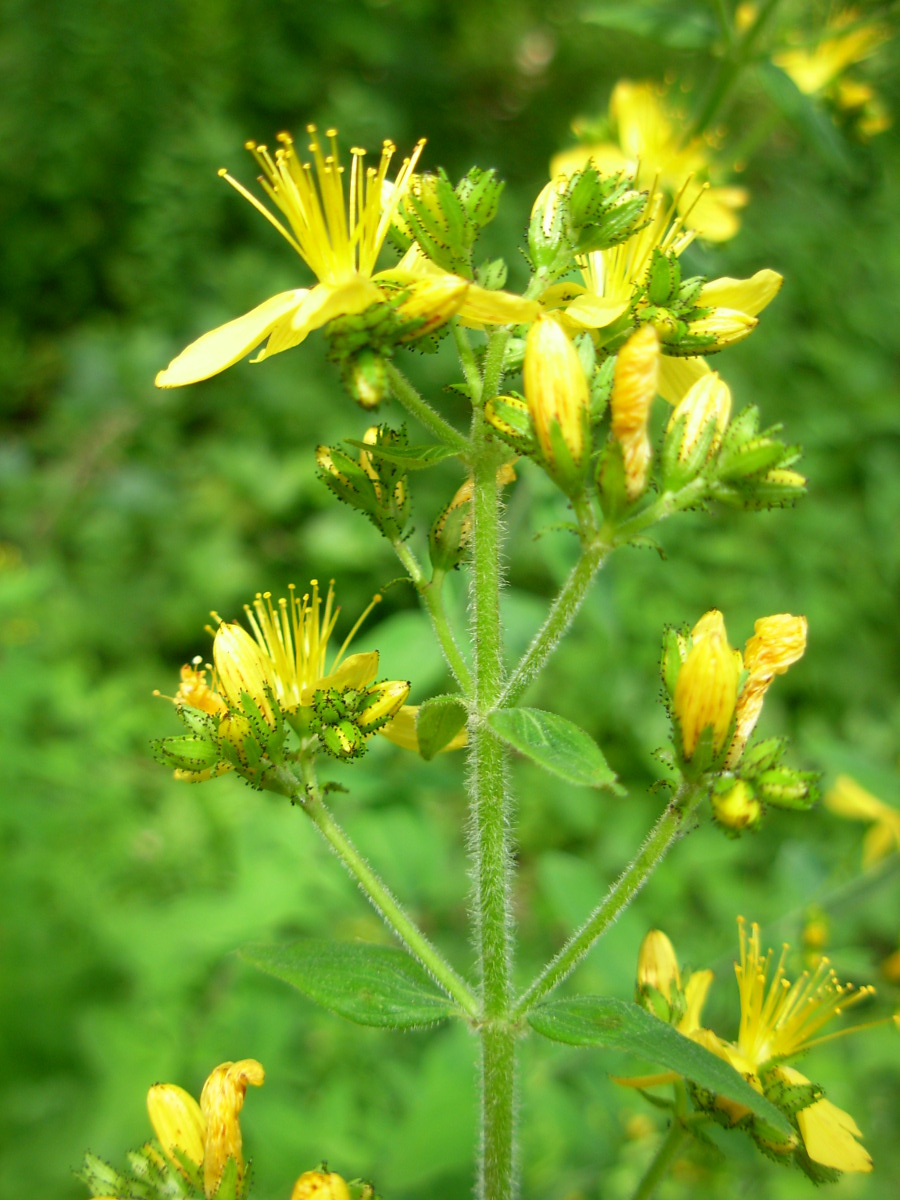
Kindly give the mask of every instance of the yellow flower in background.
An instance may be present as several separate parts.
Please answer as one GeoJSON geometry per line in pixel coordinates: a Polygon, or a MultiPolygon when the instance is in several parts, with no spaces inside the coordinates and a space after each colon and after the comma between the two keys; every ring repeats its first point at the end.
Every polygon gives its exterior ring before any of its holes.
{"type": "Polygon", "coordinates": [[[865,21],[857,9],[845,9],[828,18],[822,27],[820,39],[813,45],[787,49],[775,55],[773,60],[794,82],[800,91],[807,95],[814,95],[824,91],[840,77],[847,69],[868,57],[890,37],[890,31],[878,22],[865,21]]]}
{"type": "Polygon", "coordinates": [[[587,143],[557,155],[551,163],[550,176],[569,175],[582,168],[590,161],[603,173],[625,171],[634,176],[640,171],[646,177],[658,179],[659,187],[671,197],[677,197],[678,210],[684,214],[685,225],[700,236],[712,241],[723,241],[733,237],[739,227],[738,211],[749,201],[746,189],[739,187],[709,187],[702,182],[708,175],[713,156],[709,144],[697,138],[685,142],[682,134],[683,120],[667,109],[664,91],[652,83],[623,80],[616,84],[610,100],[610,118],[617,140],[613,142],[587,143]]]}
{"type": "Polygon", "coordinates": [[[825,793],[823,800],[826,807],[836,814],[848,819],[870,822],[872,827],[866,833],[863,845],[863,866],[867,868],[890,854],[900,850],[900,811],[888,805],[863,788],[849,776],[841,775],[836,780],[834,786],[825,793]]]}
{"type": "Polygon", "coordinates": [[[179,1154],[202,1170],[204,1191],[207,1198],[214,1197],[229,1160],[233,1159],[236,1165],[238,1184],[243,1176],[244,1168],[239,1117],[248,1085],[261,1086],[265,1079],[264,1069],[256,1060],[247,1059],[236,1062],[227,1062],[216,1067],[205,1082],[199,1103],[183,1089],[173,1084],[156,1084],[149,1090],[147,1100],[148,1112],[157,1137],[166,1156],[182,1174],[186,1174],[185,1164],[180,1160],[179,1154]]]}
{"type": "Polygon", "coordinates": [[[748,673],[737,702],[735,734],[726,760],[727,768],[737,764],[760,715],[765,695],[775,677],[784,673],[804,655],[806,647],[808,626],[806,618],[789,614],[776,614],[756,620],[754,627],[754,634],[746,643],[742,658],[743,666],[748,673]]]}

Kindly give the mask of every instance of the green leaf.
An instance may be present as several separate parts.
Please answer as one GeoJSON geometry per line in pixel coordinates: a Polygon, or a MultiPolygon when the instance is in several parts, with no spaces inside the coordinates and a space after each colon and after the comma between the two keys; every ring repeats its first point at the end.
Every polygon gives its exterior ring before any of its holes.
{"type": "Polygon", "coordinates": [[[528,1021],[536,1032],[551,1040],[568,1044],[611,1049],[629,1053],[675,1072],[705,1089],[740,1103],[785,1135],[792,1133],[785,1117],[726,1062],[638,1006],[618,999],[590,996],[545,1001],[528,1013],[528,1021]]]}
{"type": "Polygon", "coordinates": [[[419,745],[419,752],[424,759],[429,760],[447,746],[466,723],[467,711],[462,701],[457,696],[445,695],[432,698],[421,705],[417,714],[416,729],[419,745]]]}
{"type": "Polygon", "coordinates": [[[410,470],[423,469],[434,465],[447,458],[457,456],[459,452],[446,444],[400,445],[378,446],[354,439],[343,439],[350,445],[364,450],[373,457],[400,464],[410,470]]]}
{"type": "Polygon", "coordinates": [[[321,1006],[359,1024],[394,1029],[406,1029],[434,1024],[456,1013],[456,1006],[437,986],[423,968],[405,952],[395,948],[363,943],[342,943],[312,938],[285,944],[254,944],[241,950],[242,957],[265,972],[288,983],[321,1006]]]}
{"type": "Polygon", "coordinates": [[[511,746],[537,763],[548,771],[574,784],[606,788],[619,794],[624,794],[599,747],[587,733],[565,718],[539,709],[515,708],[498,710],[490,714],[488,720],[495,733],[511,746]]]}
{"type": "Polygon", "coordinates": [[[784,117],[798,129],[807,144],[811,144],[830,167],[849,175],[858,175],[858,171],[850,154],[846,143],[830,115],[818,101],[800,91],[793,79],[773,63],[766,62],[758,65],[759,78],[772,101],[784,117]]]}
{"type": "Polygon", "coordinates": [[[581,15],[585,22],[607,30],[627,33],[665,46],[686,50],[707,50],[716,39],[716,26],[708,11],[687,6],[647,5],[633,2],[626,4],[612,3],[606,2],[586,6],[581,15]]]}

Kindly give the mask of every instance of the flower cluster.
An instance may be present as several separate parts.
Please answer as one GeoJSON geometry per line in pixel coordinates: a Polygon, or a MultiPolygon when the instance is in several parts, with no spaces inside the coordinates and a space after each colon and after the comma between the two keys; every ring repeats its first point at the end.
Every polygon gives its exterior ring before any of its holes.
{"type": "MultiPolygon", "coordinates": [[[[186,737],[163,739],[155,744],[160,760],[174,767],[177,778],[197,783],[233,769],[254,785],[279,789],[277,767],[285,758],[284,742],[289,728],[296,733],[307,755],[319,748],[338,758],[357,758],[365,752],[370,737],[376,732],[409,749],[418,749],[415,727],[417,708],[406,705],[410,682],[398,680],[376,681],[379,652],[347,653],[353,638],[380,596],[376,596],[331,658],[328,647],[339,615],[331,583],[323,599],[316,580],[301,597],[291,585],[288,597],[274,602],[271,593],[261,593],[244,609],[249,630],[215,616],[212,668],[198,659],[182,667],[180,687],[172,699],[189,732],[186,737]]],[[[448,749],[464,744],[464,735],[456,738],[448,749]]]]}
{"type": "MultiPolygon", "coordinates": [[[[86,1155],[81,1177],[97,1200],[121,1200],[138,1195],[145,1200],[156,1200],[176,1196],[191,1200],[241,1200],[248,1192],[249,1174],[244,1160],[240,1116],[248,1086],[262,1086],[265,1076],[263,1066],[253,1058],[219,1064],[209,1075],[197,1100],[178,1084],[166,1083],[152,1085],[147,1096],[147,1108],[156,1139],[129,1156],[129,1169],[121,1173],[93,1155],[86,1155]]],[[[291,1191],[291,1200],[376,1200],[373,1187],[360,1181],[347,1182],[324,1166],[302,1173],[291,1191]]]]}
{"type": "MultiPolygon", "coordinates": [[[[671,941],[658,929],[647,935],[639,954],[637,999],[644,1007],[734,1067],[751,1085],[782,1111],[796,1130],[786,1138],[740,1104],[695,1086],[689,1088],[695,1107],[724,1126],[746,1130],[765,1154],[782,1163],[795,1163],[816,1183],[836,1178],[839,1172],[871,1172],[872,1160],[858,1140],[862,1135],[852,1118],[824,1097],[823,1090],[787,1062],[837,1034],[821,1035],[821,1030],[836,1016],[872,995],[872,987],[858,988],[839,982],[826,958],[821,958],[813,971],[805,971],[792,983],[786,973],[787,945],[776,961],[771,950],[763,954],[757,924],[748,931],[739,919],[740,958],[735,967],[740,999],[740,1018],[737,1036],[730,1042],[702,1025],[702,1009],[714,975],[709,970],[695,971],[684,981],[671,941]]],[[[664,1074],[616,1080],[628,1086],[643,1088],[678,1080],[677,1074],[664,1074]]]]}

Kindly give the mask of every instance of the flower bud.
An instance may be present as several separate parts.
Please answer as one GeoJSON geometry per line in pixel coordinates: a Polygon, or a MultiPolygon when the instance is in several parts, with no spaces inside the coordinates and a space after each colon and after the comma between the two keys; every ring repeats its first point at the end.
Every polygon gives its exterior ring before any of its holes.
{"type": "Polygon", "coordinates": [[[374,733],[394,717],[404,705],[409,695],[411,684],[407,681],[386,681],[371,686],[364,695],[361,704],[361,710],[357,719],[357,724],[364,733],[374,733]]]}
{"type": "Polygon", "coordinates": [[[670,940],[661,930],[651,930],[645,937],[641,945],[638,958],[637,981],[640,989],[652,988],[663,995],[670,1005],[673,999],[673,985],[676,992],[681,989],[681,978],[678,964],[674,949],[670,940]]]}
{"type": "Polygon", "coordinates": [[[291,1194],[291,1200],[350,1200],[350,1195],[346,1182],[338,1174],[319,1170],[306,1172],[297,1179],[291,1194]]]}
{"type": "Polygon", "coordinates": [[[226,1062],[215,1068],[204,1084],[200,1099],[200,1109],[206,1124],[203,1161],[204,1189],[208,1199],[215,1195],[229,1159],[235,1159],[238,1183],[243,1175],[242,1140],[238,1117],[243,1106],[247,1085],[262,1086],[265,1077],[263,1068],[257,1060],[247,1059],[236,1062],[226,1062]]]}
{"type": "Polygon", "coordinates": [[[388,392],[386,360],[382,355],[371,349],[364,349],[346,358],[342,364],[342,382],[349,393],[363,408],[368,410],[376,407],[388,392]]]}
{"type": "Polygon", "coordinates": [[[238,624],[220,621],[214,640],[213,653],[218,686],[230,710],[240,710],[242,706],[242,695],[247,692],[269,725],[274,728],[276,722],[270,698],[275,691],[275,681],[270,660],[264,655],[256,641],[238,624]]]}
{"type": "Polygon", "coordinates": [[[738,779],[724,791],[720,792],[714,790],[712,796],[712,809],[715,820],[726,829],[737,832],[747,828],[754,828],[758,825],[762,812],[761,805],[746,782],[738,779]]]}
{"type": "Polygon", "coordinates": [[[806,619],[788,614],[776,614],[756,621],[753,636],[746,643],[743,662],[748,674],[737,703],[736,728],[726,762],[727,767],[733,767],[739,761],[746,743],[756,724],[761,711],[765,694],[775,676],[785,673],[791,664],[799,660],[805,652],[808,628],[806,619]]]}
{"type": "Polygon", "coordinates": [[[181,1155],[199,1168],[203,1164],[206,1123],[197,1101],[185,1090],[175,1084],[156,1084],[150,1088],[147,1097],[147,1108],[154,1132],[166,1156],[185,1175],[185,1167],[177,1156],[181,1155]]]}
{"type": "Polygon", "coordinates": [[[469,282],[455,275],[443,274],[426,276],[412,284],[409,295],[397,308],[397,315],[412,327],[400,335],[401,342],[411,341],[429,334],[447,323],[459,310],[469,289],[469,282]]]}
{"type": "Polygon", "coordinates": [[[672,412],[667,428],[667,434],[674,434],[680,425],[680,437],[676,456],[679,464],[692,465],[705,438],[709,425],[713,423],[714,431],[706,453],[710,457],[715,454],[720,446],[731,412],[731,396],[730,389],[716,372],[710,372],[696,381],[672,412]]]}
{"type": "Polygon", "coordinates": [[[673,709],[680,728],[684,759],[691,760],[701,735],[706,728],[712,728],[712,747],[714,755],[718,755],[724,747],[732,726],[736,704],[740,671],[736,656],[728,644],[724,621],[720,612],[711,609],[692,630],[692,644],[679,671],[674,692],[673,709]]]}
{"type": "Polygon", "coordinates": [[[574,345],[558,323],[550,317],[534,321],[527,336],[523,374],[525,396],[529,407],[538,444],[549,472],[564,490],[580,481],[588,454],[589,385],[574,345]]]}
{"type": "Polygon", "coordinates": [[[618,354],[610,402],[612,436],[621,446],[625,475],[625,490],[629,500],[634,501],[645,490],[652,451],[647,431],[650,409],[657,393],[660,351],[658,334],[652,326],[644,325],[631,335],[618,354]]]}

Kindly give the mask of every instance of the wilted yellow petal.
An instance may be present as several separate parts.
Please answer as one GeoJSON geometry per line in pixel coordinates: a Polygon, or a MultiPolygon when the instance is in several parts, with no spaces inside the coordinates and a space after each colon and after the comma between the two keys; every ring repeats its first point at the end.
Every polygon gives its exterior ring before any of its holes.
{"type": "Polygon", "coordinates": [[[235,1159],[239,1181],[243,1174],[242,1142],[239,1118],[248,1085],[262,1086],[265,1076],[264,1069],[257,1060],[247,1059],[236,1062],[227,1062],[216,1067],[205,1082],[200,1099],[200,1108],[206,1122],[205,1143],[203,1162],[205,1194],[208,1198],[214,1196],[229,1159],[235,1159]]]}
{"type": "Polygon", "coordinates": [[[165,388],[181,386],[203,380],[221,372],[241,359],[263,341],[286,315],[299,308],[308,292],[305,288],[277,294],[247,313],[207,333],[192,343],[173,360],[166,369],[157,374],[155,381],[157,387],[165,388]]]}

